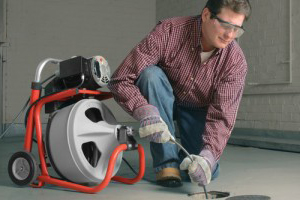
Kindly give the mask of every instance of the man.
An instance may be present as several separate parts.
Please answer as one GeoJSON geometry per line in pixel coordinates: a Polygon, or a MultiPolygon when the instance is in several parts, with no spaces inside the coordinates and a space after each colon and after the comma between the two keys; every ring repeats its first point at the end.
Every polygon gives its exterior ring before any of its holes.
{"type": "Polygon", "coordinates": [[[250,16],[251,8],[248,0],[208,0],[208,1],[200,16],[188,17],[179,17],[165,20],[159,23],[130,53],[113,75],[109,87],[120,106],[140,122],[139,137],[146,137],[151,141],[150,146],[157,183],[167,187],[177,187],[182,185],[179,169],[187,170],[192,182],[202,185],[207,185],[210,181],[218,176],[219,170],[218,162],[225,147],[234,125],[239,104],[242,95],[247,68],[246,60],[241,49],[235,40],[245,32],[241,24],[250,16]],[[175,135],[174,120],[176,120],[179,130],[182,144],[192,156],[193,162],[182,152],[178,152],[176,145],[168,141],[175,135]]]}

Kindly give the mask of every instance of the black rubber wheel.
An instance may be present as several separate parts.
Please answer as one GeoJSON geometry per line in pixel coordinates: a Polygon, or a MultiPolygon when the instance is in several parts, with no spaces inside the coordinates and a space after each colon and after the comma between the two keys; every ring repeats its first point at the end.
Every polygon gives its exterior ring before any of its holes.
{"type": "Polygon", "coordinates": [[[24,151],[19,151],[21,152],[17,152],[11,156],[11,157],[8,164],[8,172],[11,179],[16,185],[23,186],[30,184],[34,181],[35,181],[38,175],[38,166],[36,161],[34,157],[31,153],[24,151]]]}

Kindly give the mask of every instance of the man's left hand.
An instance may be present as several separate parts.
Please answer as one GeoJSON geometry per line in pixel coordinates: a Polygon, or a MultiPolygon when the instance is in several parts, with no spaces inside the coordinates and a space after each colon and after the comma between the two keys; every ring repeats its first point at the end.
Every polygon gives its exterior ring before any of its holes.
{"type": "Polygon", "coordinates": [[[191,155],[193,161],[188,157],[185,158],[180,165],[180,169],[183,170],[188,170],[188,173],[191,179],[192,183],[194,183],[200,186],[204,186],[210,183],[211,179],[211,167],[209,163],[204,157],[197,155],[191,155]]]}

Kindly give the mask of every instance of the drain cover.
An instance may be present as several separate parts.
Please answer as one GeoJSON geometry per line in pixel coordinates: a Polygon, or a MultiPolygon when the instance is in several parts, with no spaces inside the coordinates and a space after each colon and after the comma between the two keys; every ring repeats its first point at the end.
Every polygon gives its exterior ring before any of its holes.
{"type": "MultiPolygon", "coordinates": [[[[208,198],[209,199],[217,199],[227,197],[231,194],[227,192],[211,191],[209,192],[207,192],[208,198]]],[[[206,198],[205,193],[201,192],[202,193],[197,193],[189,194],[188,196],[192,198],[194,200],[205,200],[206,198]]]]}
{"type": "Polygon", "coordinates": [[[227,198],[226,200],[270,200],[271,198],[267,196],[257,195],[243,195],[239,196],[236,196],[227,198]]]}

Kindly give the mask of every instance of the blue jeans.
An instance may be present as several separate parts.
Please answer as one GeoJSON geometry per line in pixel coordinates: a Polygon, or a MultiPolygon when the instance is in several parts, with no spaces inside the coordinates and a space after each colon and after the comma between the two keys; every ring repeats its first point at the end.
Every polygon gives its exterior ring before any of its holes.
{"type": "MultiPolygon", "coordinates": [[[[179,106],[176,105],[172,87],[166,75],[160,67],[156,66],[151,66],[143,70],[135,84],[140,90],[143,96],[148,100],[149,104],[156,106],[160,113],[161,117],[167,124],[172,135],[175,136],[175,129],[174,120],[176,120],[180,134],[182,146],[191,154],[199,155],[203,145],[202,133],[203,135],[206,120],[207,108],[203,108],[195,109],[179,106]]],[[[187,156],[181,151],[178,152],[178,148],[175,144],[169,143],[160,144],[151,142],[150,145],[151,154],[153,159],[153,166],[156,173],[166,167],[178,168],[180,163],[187,156]]],[[[219,174],[219,164],[217,164],[213,170],[212,180],[216,178],[219,174]]]]}

